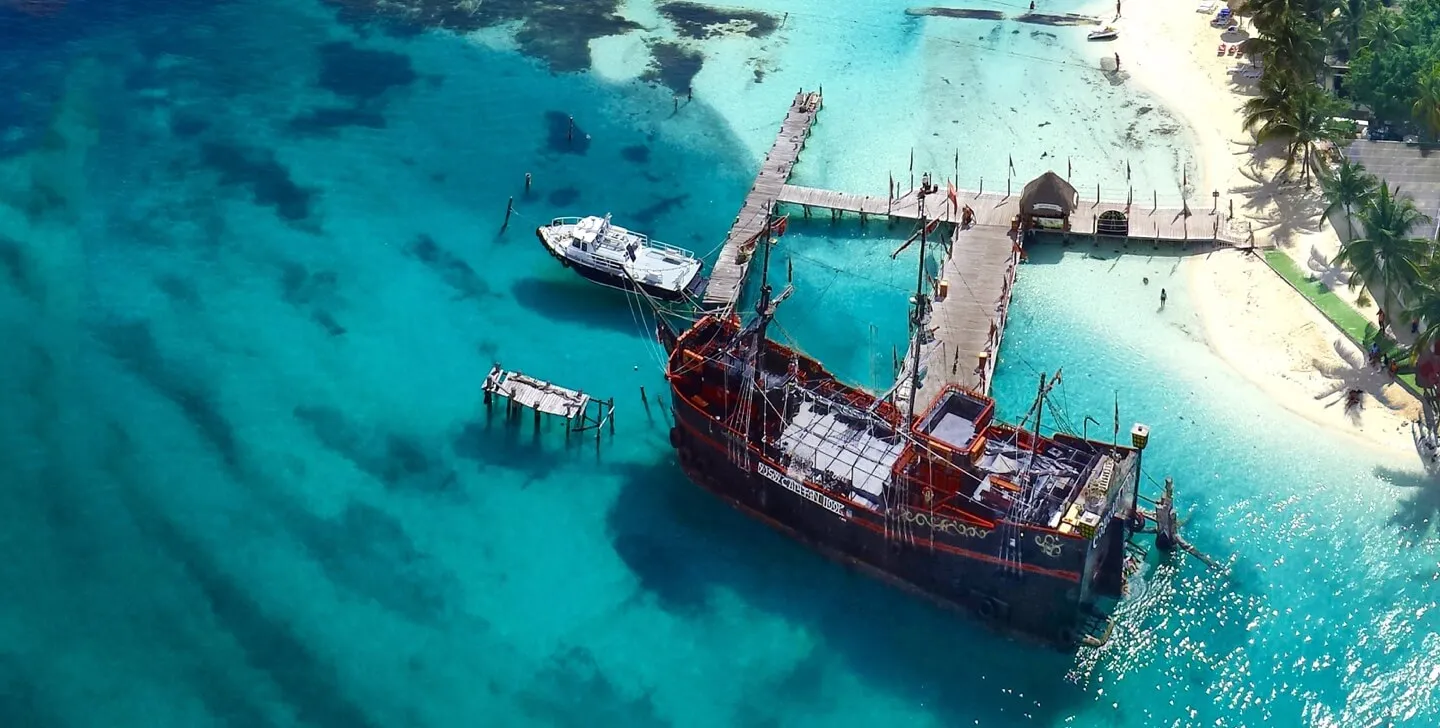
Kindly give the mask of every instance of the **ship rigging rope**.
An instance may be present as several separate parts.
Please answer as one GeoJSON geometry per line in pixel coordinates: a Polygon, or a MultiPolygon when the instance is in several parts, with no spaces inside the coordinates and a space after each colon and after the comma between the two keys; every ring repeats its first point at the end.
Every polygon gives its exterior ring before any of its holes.
{"type": "MultiPolygon", "coordinates": [[[[644,312],[644,305],[634,297],[626,295],[627,305],[633,322],[641,334],[642,344],[648,356],[662,373],[666,367],[666,357],[659,343],[652,332],[648,332],[644,312]]],[[[661,313],[654,300],[640,287],[635,290],[651,305],[658,326],[661,313]]]]}

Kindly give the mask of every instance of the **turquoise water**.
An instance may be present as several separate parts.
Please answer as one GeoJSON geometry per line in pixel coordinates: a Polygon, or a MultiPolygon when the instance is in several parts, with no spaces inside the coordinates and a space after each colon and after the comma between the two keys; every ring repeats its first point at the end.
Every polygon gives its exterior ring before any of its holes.
{"type": "MultiPolygon", "coordinates": [[[[1041,130],[1014,159],[1021,179],[1060,153],[1104,161],[1120,184],[1124,129],[1156,117],[1131,87],[1104,82],[1075,29],[1035,28],[904,16],[896,4],[797,3],[775,34],[705,39],[692,102],[662,86],[622,77],[646,37],[673,37],[648,7],[631,7],[641,45],[597,50],[597,72],[560,72],[574,43],[516,49],[507,34],[391,33],[337,22],[333,4],[149,3],[69,4],[56,16],[1,15],[0,332],[8,342],[0,417],[1,571],[0,713],[8,725],[204,726],[733,725],[1076,725],[1433,724],[1437,714],[1435,485],[1276,407],[1207,352],[1187,300],[1179,259],[1090,249],[1037,251],[1021,276],[996,391],[1008,413],[1025,409],[1039,373],[1065,369],[1056,398],[1070,420],[1091,413],[1108,429],[1119,389],[1122,433],[1136,419],[1154,427],[1148,471],[1176,477],[1192,542],[1231,565],[1223,576],[1186,561],[1164,567],[1132,599],[1111,646],[1068,657],[1013,643],[827,562],[721,506],[680,477],[668,453],[664,409],[639,397],[662,387],[644,327],[622,300],[568,275],[542,253],[529,230],[549,215],[608,210],[661,239],[707,251],[720,241],[794,88],[825,83],[827,106],[799,179],[877,193],[915,157],[941,174],[961,146],[972,168],[1003,177],[1021,118],[1041,130]],[[494,361],[618,400],[617,430],[600,447],[485,416],[478,384],[494,361]],[[1014,102],[991,88],[1007,73],[1054,75],[1072,85],[1028,90],[1014,102]],[[934,93],[969,58],[964,93],[934,93]],[[518,211],[500,233],[509,197],[518,211]]],[[[779,316],[785,332],[856,383],[885,385],[917,253],[888,256],[909,231],[852,221],[797,224],[777,251],[800,289],[779,316]]],[[[1185,133],[1145,139],[1136,181],[1174,188],[1185,133]]]]}

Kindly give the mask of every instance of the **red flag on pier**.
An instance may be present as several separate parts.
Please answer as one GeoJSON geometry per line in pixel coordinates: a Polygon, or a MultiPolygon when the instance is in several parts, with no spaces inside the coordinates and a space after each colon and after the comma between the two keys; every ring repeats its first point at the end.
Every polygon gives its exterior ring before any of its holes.
{"type": "Polygon", "coordinates": [[[788,223],[788,214],[772,221],[770,229],[773,234],[777,236],[782,236],[786,231],[788,223]]]}
{"type": "Polygon", "coordinates": [[[951,204],[953,209],[958,211],[958,195],[957,190],[953,182],[947,180],[947,197],[951,204]]]}
{"type": "Polygon", "coordinates": [[[925,226],[924,231],[927,236],[934,233],[940,222],[939,218],[932,220],[925,226]]]}

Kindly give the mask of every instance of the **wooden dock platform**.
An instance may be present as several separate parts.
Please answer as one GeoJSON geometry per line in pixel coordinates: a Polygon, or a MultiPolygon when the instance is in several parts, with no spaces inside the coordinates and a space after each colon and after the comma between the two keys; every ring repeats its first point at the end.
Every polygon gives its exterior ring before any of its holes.
{"type": "MultiPolygon", "coordinates": [[[[978,225],[962,229],[957,226],[951,237],[951,253],[944,258],[932,296],[933,304],[926,325],[928,333],[920,350],[921,386],[915,397],[916,409],[923,412],[945,385],[955,383],[982,394],[988,394],[1007,317],[1020,257],[1020,250],[1008,226],[978,225]]],[[[895,392],[897,403],[907,403],[909,398],[912,351],[907,352],[901,367],[895,392]]]]}
{"type": "MultiPolygon", "coordinates": [[[[1149,204],[1082,200],[1073,215],[1070,234],[1146,240],[1164,243],[1208,243],[1233,246],[1246,245],[1252,238],[1249,228],[1230,225],[1223,211],[1190,211],[1188,216],[1183,209],[1163,208],[1149,204]],[[1099,231],[1100,216],[1107,212],[1125,215],[1128,235],[1113,235],[1099,231]]],[[[871,217],[911,220],[919,220],[918,196],[914,190],[902,193],[894,199],[853,194],[786,184],[776,198],[777,203],[801,206],[805,217],[810,217],[815,209],[829,210],[834,219],[845,213],[860,215],[862,223],[871,217]]],[[[970,206],[975,215],[974,227],[1008,227],[1019,212],[1019,194],[984,193],[966,190],[957,190],[957,205],[953,205],[943,196],[932,196],[927,202],[927,218],[945,223],[959,222],[960,216],[957,207],[970,206]]]]}
{"type": "Polygon", "coordinates": [[[566,434],[592,429],[596,430],[597,440],[601,429],[608,423],[613,434],[614,399],[600,400],[577,390],[573,390],[514,371],[505,370],[497,362],[486,376],[482,387],[485,406],[490,407],[497,396],[505,399],[507,416],[515,416],[521,408],[534,410],[537,429],[542,414],[561,417],[566,421],[566,434]]]}
{"type": "MultiPolygon", "coordinates": [[[[919,195],[913,190],[893,199],[871,196],[865,196],[787,184],[782,189],[776,201],[782,203],[800,205],[806,218],[811,217],[813,208],[828,209],[834,218],[845,212],[859,214],[863,222],[870,216],[912,220],[920,220],[919,195]]],[[[942,197],[931,196],[926,203],[926,218],[943,222],[956,222],[960,217],[952,205],[942,197]]]]}
{"type": "Polygon", "coordinates": [[[801,90],[795,97],[777,136],[726,238],[720,255],[713,267],[703,305],[708,309],[721,309],[733,306],[741,294],[751,258],[758,239],[766,233],[778,197],[803,149],[822,104],[821,93],[801,90]]]}

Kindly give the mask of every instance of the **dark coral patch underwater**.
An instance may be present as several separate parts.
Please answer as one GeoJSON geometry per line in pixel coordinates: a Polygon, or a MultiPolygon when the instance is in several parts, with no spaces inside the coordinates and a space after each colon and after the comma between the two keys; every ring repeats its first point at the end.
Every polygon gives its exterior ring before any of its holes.
{"type": "Polygon", "coordinates": [[[573,4],[556,0],[487,0],[477,3],[461,3],[454,0],[325,0],[339,8],[341,20],[363,27],[382,17],[393,31],[412,32],[418,28],[442,28],[458,32],[467,32],[509,23],[519,23],[516,41],[521,51],[527,55],[544,61],[553,72],[588,71],[591,63],[589,45],[591,40],[641,29],[638,24],[618,14],[619,0],[587,0],[573,4]]]}

